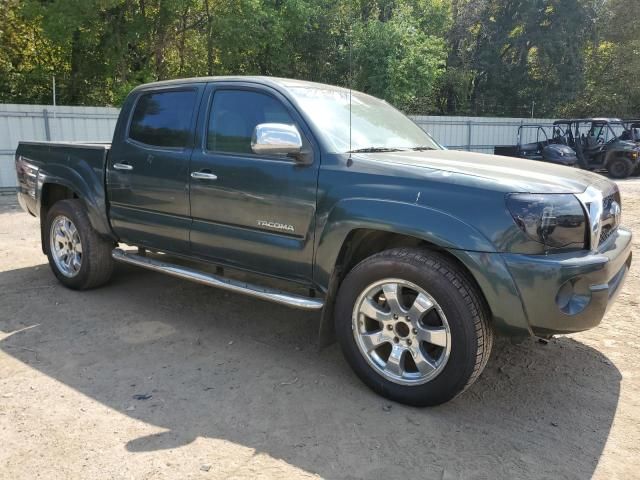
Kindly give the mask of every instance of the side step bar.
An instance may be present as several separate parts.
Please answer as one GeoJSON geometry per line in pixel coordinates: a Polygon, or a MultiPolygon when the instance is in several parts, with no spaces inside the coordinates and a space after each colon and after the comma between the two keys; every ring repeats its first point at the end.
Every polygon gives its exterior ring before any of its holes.
{"type": "Polygon", "coordinates": [[[321,310],[325,304],[322,300],[293,294],[279,290],[262,287],[200,271],[186,267],[161,261],[157,259],[126,252],[116,247],[111,253],[114,260],[134,265],[207,285],[269,301],[304,310],[321,310]]]}

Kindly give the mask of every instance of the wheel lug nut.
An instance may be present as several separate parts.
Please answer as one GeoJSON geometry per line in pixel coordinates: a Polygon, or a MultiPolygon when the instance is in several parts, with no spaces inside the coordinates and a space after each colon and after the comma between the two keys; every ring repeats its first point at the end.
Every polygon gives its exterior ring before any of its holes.
{"type": "Polygon", "coordinates": [[[394,337],[394,343],[398,343],[399,342],[399,338],[398,337],[394,337]]]}
{"type": "Polygon", "coordinates": [[[394,329],[393,328],[393,326],[391,325],[387,325],[387,329],[390,330],[394,329]]]}
{"type": "Polygon", "coordinates": [[[393,314],[393,319],[398,319],[398,315],[397,314],[393,314]]]}
{"type": "Polygon", "coordinates": [[[412,331],[415,336],[417,333],[418,333],[416,328],[413,328],[412,331]]]}
{"type": "Polygon", "coordinates": [[[408,339],[407,341],[407,345],[412,345],[412,343],[411,339],[408,339]]]}

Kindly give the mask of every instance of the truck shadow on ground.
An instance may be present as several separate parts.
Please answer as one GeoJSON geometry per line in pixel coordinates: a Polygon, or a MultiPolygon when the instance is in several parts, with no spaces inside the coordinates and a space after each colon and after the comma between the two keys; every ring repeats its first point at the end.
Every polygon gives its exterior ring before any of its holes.
{"type": "Polygon", "coordinates": [[[471,389],[447,405],[428,409],[409,408],[378,397],[361,384],[344,361],[336,345],[319,352],[313,346],[319,317],[141,270],[119,266],[111,284],[95,291],[74,292],[57,285],[46,265],[0,273],[0,349],[33,368],[129,417],[166,429],[164,433],[133,439],[121,447],[131,452],[157,451],[186,445],[200,437],[223,439],[249,447],[312,473],[331,478],[440,478],[444,476],[483,478],[516,478],[529,471],[529,476],[587,478],[592,475],[608,437],[620,393],[621,372],[598,351],[564,336],[544,346],[531,340],[517,346],[500,340],[484,373],[471,389]],[[133,400],[135,394],[151,394],[149,400],[133,400]]]}

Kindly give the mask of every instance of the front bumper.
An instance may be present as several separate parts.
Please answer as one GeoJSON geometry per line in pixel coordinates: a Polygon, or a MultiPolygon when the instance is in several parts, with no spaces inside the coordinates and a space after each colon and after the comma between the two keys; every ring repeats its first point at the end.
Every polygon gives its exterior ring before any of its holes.
{"type": "Polygon", "coordinates": [[[547,255],[533,255],[503,254],[502,256],[517,288],[532,332],[540,336],[581,331],[597,326],[619,292],[631,265],[632,253],[632,235],[630,231],[619,227],[596,252],[576,252],[547,255]]]}

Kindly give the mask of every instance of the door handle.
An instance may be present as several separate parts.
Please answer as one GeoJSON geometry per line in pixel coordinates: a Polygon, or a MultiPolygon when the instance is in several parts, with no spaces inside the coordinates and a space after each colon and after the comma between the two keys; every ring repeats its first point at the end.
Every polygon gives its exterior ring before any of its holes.
{"type": "Polygon", "coordinates": [[[113,163],[113,168],[117,170],[129,171],[133,170],[133,166],[127,163],[115,163],[114,165],[113,163]]]}
{"type": "Polygon", "coordinates": [[[217,176],[209,171],[199,171],[197,172],[193,172],[191,173],[191,177],[195,179],[206,180],[217,180],[217,176]]]}

